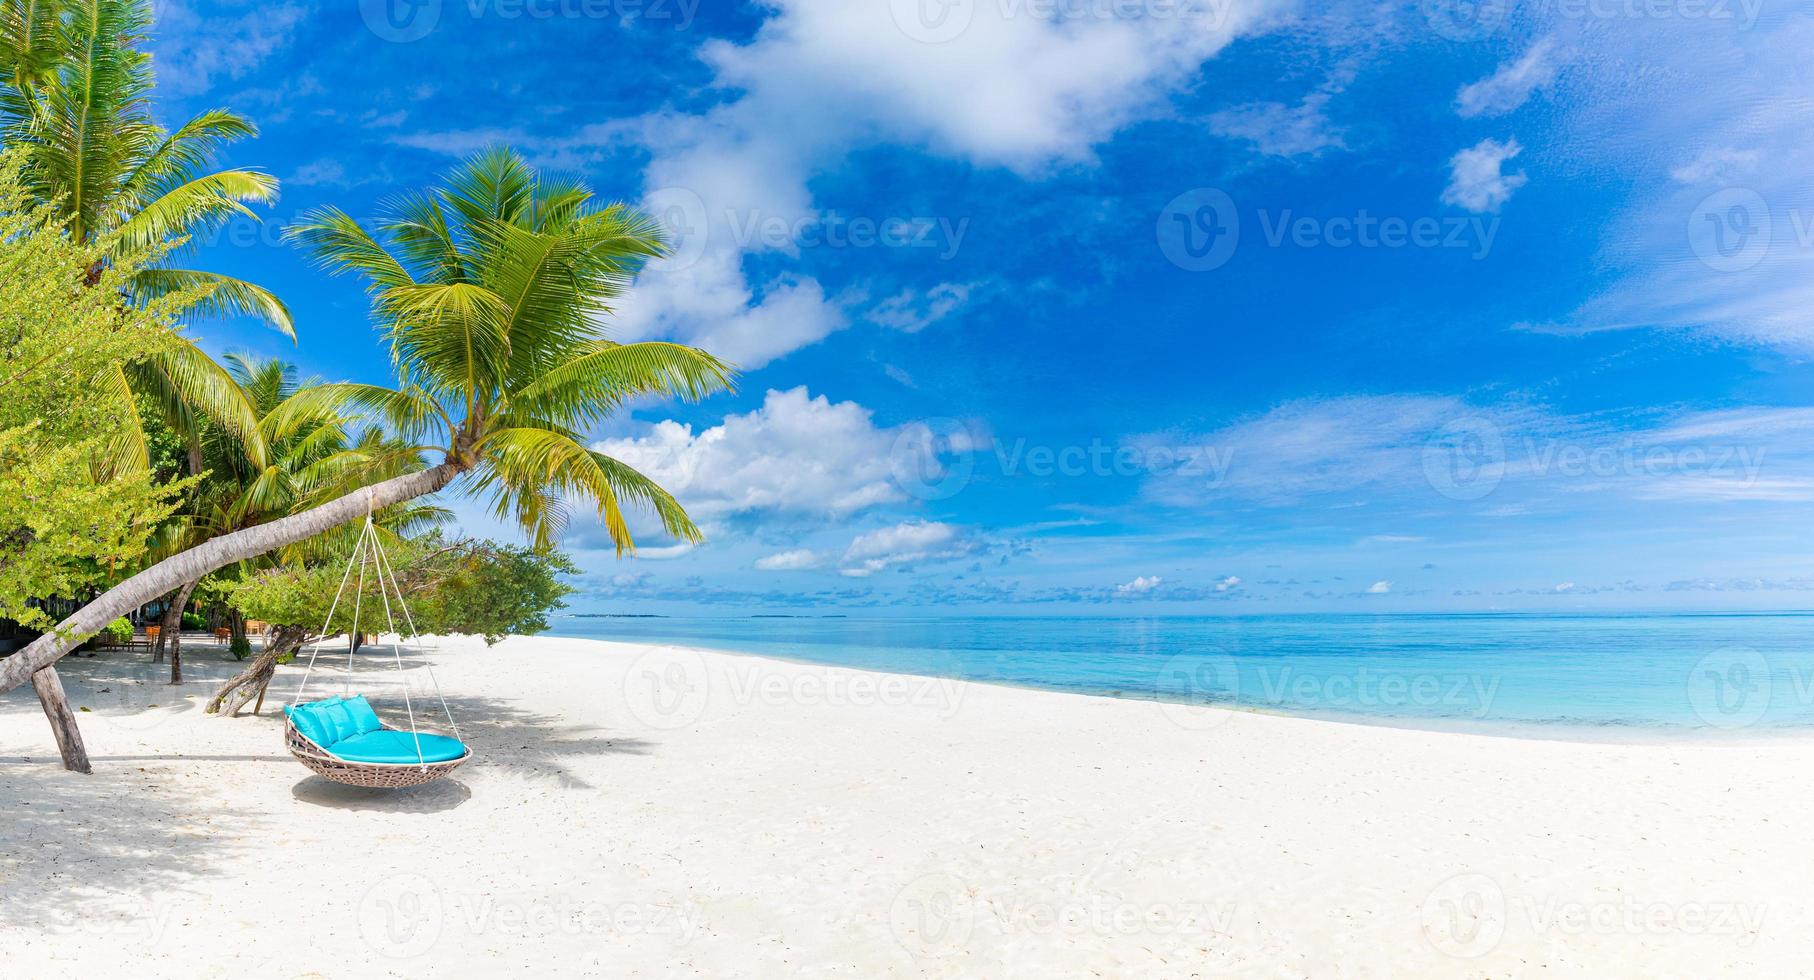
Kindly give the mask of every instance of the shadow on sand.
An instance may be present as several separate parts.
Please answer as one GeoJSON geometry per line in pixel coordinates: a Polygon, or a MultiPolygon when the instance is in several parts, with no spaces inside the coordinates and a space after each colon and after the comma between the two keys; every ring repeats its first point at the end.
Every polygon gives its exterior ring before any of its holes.
{"type": "Polygon", "coordinates": [[[312,805],[346,810],[394,813],[437,813],[455,809],[471,798],[472,792],[465,784],[452,777],[414,787],[399,789],[377,789],[352,786],[334,782],[318,776],[308,776],[292,786],[292,795],[298,801],[312,805]]]}

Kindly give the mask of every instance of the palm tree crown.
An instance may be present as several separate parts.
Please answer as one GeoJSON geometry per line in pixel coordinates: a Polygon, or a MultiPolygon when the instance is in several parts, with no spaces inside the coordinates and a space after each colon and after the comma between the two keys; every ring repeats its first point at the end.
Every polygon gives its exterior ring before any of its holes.
{"type": "Polygon", "coordinates": [[[500,147],[480,153],[456,168],[438,190],[393,199],[370,231],[336,208],[313,212],[288,231],[331,273],[354,272],[366,281],[401,384],[395,389],[349,384],[323,386],[291,400],[297,418],[325,404],[355,404],[380,414],[404,436],[433,444],[457,472],[470,474],[470,489],[488,496],[497,516],[516,518],[539,546],[548,544],[564,524],[567,499],[591,502],[620,552],[635,547],[622,507],[625,501],[652,510],[670,536],[699,541],[700,531],[668,493],[632,467],[586,447],[584,433],[638,395],[666,395],[694,400],[731,386],[732,367],[701,350],[670,343],[613,343],[604,332],[611,301],[625,290],[646,260],[666,254],[665,240],[652,218],[622,204],[598,205],[583,184],[541,177],[515,152],[500,147]]]}
{"type": "MultiPolygon", "coordinates": [[[[154,81],[149,54],[142,50],[152,22],[149,0],[0,0],[0,141],[24,154],[26,180],[35,199],[54,208],[74,238],[103,245],[112,262],[152,254],[161,260],[138,268],[131,279],[129,300],[176,296],[178,313],[255,316],[293,338],[294,328],[288,308],[262,287],[222,274],[171,267],[164,260],[193,249],[197,239],[238,215],[257,220],[247,203],[268,203],[276,197],[277,181],[267,174],[245,169],[211,169],[224,145],[257,133],[247,120],[223,109],[208,110],[169,132],[154,121],[149,104],[154,81]]],[[[262,457],[254,415],[227,374],[190,340],[182,337],[171,351],[115,368],[99,381],[129,414],[148,406],[187,441],[192,471],[199,471],[199,418],[211,418],[242,440],[251,456],[262,457]]],[[[101,478],[145,467],[144,426],[125,428],[99,466],[101,478]]]]}

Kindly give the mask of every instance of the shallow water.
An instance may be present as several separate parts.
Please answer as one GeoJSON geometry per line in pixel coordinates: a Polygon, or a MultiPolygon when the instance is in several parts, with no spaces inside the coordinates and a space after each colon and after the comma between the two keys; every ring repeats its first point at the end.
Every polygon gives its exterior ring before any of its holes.
{"type": "Polygon", "coordinates": [[[658,641],[819,663],[1119,696],[1236,706],[1413,726],[1544,734],[1641,736],[1685,732],[1769,735],[1814,728],[1814,615],[1799,614],[1441,615],[1331,615],[1147,618],[821,618],[817,617],[627,618],[564,617],[552,623],[555,635],[630,641],[658,641]]]}

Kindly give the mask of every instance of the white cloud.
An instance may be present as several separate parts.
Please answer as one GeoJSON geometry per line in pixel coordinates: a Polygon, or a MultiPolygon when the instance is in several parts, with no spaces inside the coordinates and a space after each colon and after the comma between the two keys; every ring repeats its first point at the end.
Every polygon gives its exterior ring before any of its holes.
{"type": "Polygon", "coordinates": [[[1166,580],[1156,575],[1135,575],[1133,583],[1117,584],[1116,589],[1116,595],[1144,595],[1159,587],[1159,583],[1166,580]]]}
{"type": "Polygon", "coordinates": [[[1123,596],[1138,595],[1148,593],[1155,589],[1163,580],[1157,576],[1138,576],[1131,581],[1116,587],[1116,593],[1123,596]]]}
{"type": "Polygon", "coordinates": [[[942,283],[924,291],[906,289],[878,303],[863,316],[869,321],[908,333],[916,333],[954,313],[967,303],[974,288],[973,284],[957,283],[942,283]]]}
{"type": "Polygon", "coordinates": [[[650,205],[661,215],[676,195],[687,196],[691,237],[685,261],[652,264],[621,314],[627,337],[664,336],[698,344],[751,368],[818,341],[848,321],[842,305],[811,278],[797,275],[780,283],[752,283],[744,254],[797,247],[752,239],[740,231],[765,220],[809,221],[819,214],[806,183],[864,145],[893,144],[1033,176],[1057,164],[1090,162],[1093,148],[1132,121],[1161,111],[1169,94],[1192,81],[1198,66],[1270,12],[1270,4],[1181,5],[1173,16],[1123,16],[1108,7],[1078,17],[1042,17],[1037,5],[978,3],[947,12],[968,19],[955,35],[929,44],[910,17],[915,4],[826,0],[776,0],[771,13],[747,44],[712,39],[698,52],[727,98],[703,114],[660,113],[625,129],[652,153],[644,177],[650,205]]]}
{"type": "Polygon", "coordinates": [[[1367,594],[1386,594],[1390,592],[1394,583],[1389,580],[1380,580],[1375,582],[1366,589],[1367,594]]]}
{"type": "Polygon", "coordinates": [[[1710,147],[1703,150],[1688,162],[1671,170],[1670,177],[1679,183],[1692,184],[1734,180],[1751,173],[1761,157],[1757,150],[1742,150],[1730,147],[1710,147]]]}
{"type": "Polygon", "coordinates": [[[811,397],[804,386],[785,391],[769,390],[761,409],[725,418],[720,424],[695,433],[691,426],[671,421],[656,423],[646,435],[602,440],[593,448],[633,466],[675,495],[695,518],[716,518],[759,511],[842,517],[873,506],[907,499],[891,479],[899,432],[875,427],[869,410],[854,402],[833,403],[823,396],[811,397]]]}
{"type": "Polygon", "coordinates": [[[824,557],[808,549],[796,549],[764,557],[754,563],[755,568],[766,571],[808,570],[820,567],[824,562],[824,557]]]}
{"type": "Polygon", "coordinates": [[[1525,103],[1534,92],[1551,84],[1556,76],[1555,43],[1548,38],[1535,43],[1517,60],[1503,65],[1491,76],[1463,87],[1457,94],[1456,105],[1458,114],[1465,118],[1502,115],[1516,109],[1525,103]]]}
{"type": "Polygon", "coordinates": [[[204,13],[185,0],[161,0],[155,7],[156,35],[164,40],[154,46],[154,66],[160,94],[183,97],[207,94],[217,81],[240,79],[266,58],[289,44],[295,28],[310,12],[303,6],[291,4],[255,4],[242,13],[224,12],[213,5],[204,13]]]}
{"type": "Polygon", "coordinates": [[[794,350],[811,345],[849,324],[843,308],[828,300],[820,283],[807,276],[781,276],[754,290],[741,273],[739,252],[711,252],[687,268],[646,275],[625,297],[606,326],[614,340],[629,341],[660,337],[700,347],[744,370],[755,370],[794,350]]]}
{"type": "Polygon", "coordinates": [[[1528,181],[1523,173],[1507,174],[1502,172],[1504,163],[1522,152],[1522,146],[1514,139],[1503,142],[1488,138],[1470,148],[1458,152],[1450,161],[1451,179],[1441,196],[1442,202],[1478,213],[1495,212],[1509,199],[1513,192],[1528,181]]]}
{"type": "Polygon", "coordinates": [[[323,186],[344,187],[349,186],[345,167],[334,159],[322,159],[302,166],[283,181],[285,185],[306,186],[323,186]]]}
{"type": "Polygon", "coordinates": [[[840,574],[851,577],[865,577],[891,567],[927,561],[946,560],[965,556],[973,550],[969,544],[961,539],[957,528],[940,522],[912,521],[865,533],[853,539],[839,562],[840,574]]]}
{"type": "Polygon", "coordinates": [[[1343,133],[1331,123],[1325,111],[1329,96],[1321,92],[1310,95],[1294,107],[1276,102],[1251,103],[1216,112],[1209,117],[1211,129],[1220,135],[1249,142],[1263,155],[1284,157],[1314,155],[1324,150],[1344,147],[1343,133]]]}
{"type": "Polygon", "coordinates": [[[1215,583],[1215,591],[1220,592],[1227,592],[1235,589],[1240,585],[1242,580],[1237,576],[1230,575],[1215,583]]]}
{"type": "Polygon", "coordinates": [[[1610,284],[1550,329],[1563,333],[1645,328],[1687,330],[1742,344],[1783,348],[1804,356],[1814,349],[1814,249],[1809,246],[1805,175],[1814,170],[1814,102],[1807,98],[1806,52],[1814,47],[1814,19],[1760,15],[1758,3],[1734,4],[1731,30],[1706,31],[1706,23],[1660,18],[1596,37],[1594,53],[1559,80],[1553,144],[1567,147],[1571,164],[1582,172],[1615,174],[1626,191],[1614,198],[1615,215],[1599,223],[1600,250],[1590,258],[1610,284]],[[1633,84],[1632,66],[1642,66],[1647,79],[1670,79],[1667,85],[1633,84]]]}
{"type": "Polygon", "coordinates": [[[1227,497],[1281,505],[1319,494],[1340,494],[1382,487],[1427,487],[1421,466],[1422,449],[1447,423],[1482,417],[1506,432],[1525,433],[1539,427],[1539,420],[1527,409],[1505,405],[1493,411],[1475,408],[1459,398],[1416,395],[1381,395],[1293,401],[1202,435],[1158,434],[1134,440],[1135,447],[1148,451],[1194,452],[1193,460],[1217,460],[1217,466],[1187,462],[1174,467],[1156,469],[1147,489],[1160,502],[1187,507],[1227,497]]]}

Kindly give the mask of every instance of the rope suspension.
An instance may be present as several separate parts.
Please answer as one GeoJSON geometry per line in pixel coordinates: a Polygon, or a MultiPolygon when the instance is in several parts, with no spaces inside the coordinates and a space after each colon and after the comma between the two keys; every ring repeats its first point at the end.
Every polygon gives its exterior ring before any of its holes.
{"type": "MultiPolygon", "coordinates": [[[[308,662],[291,701],[292,706],[300,704],[322,646],[331,637],[329,631],[356,565],[359,570],[354,593],[351,630],[348,634],[347,668],[342,687],[342,697],[351,695],[356,651],[359,645],[362,604],[369,565],[383,606],[395,665],[401,681],[405,671],[400,651],[402,634],[398,628],[391,600],[393,592],[396,599],[395,611],[401,611],[412,640],[420,637],[368,507],[368,514],[316,640],[311,646],[308,662]]],[[[401,686],[418,764],[424,773],[428,768],[407,682],[403,681],[401,686]]],[[[437,697],[456,739],[460,738],[459,731],[430,664],[424,660],[425,666],[437,697]]]]}

